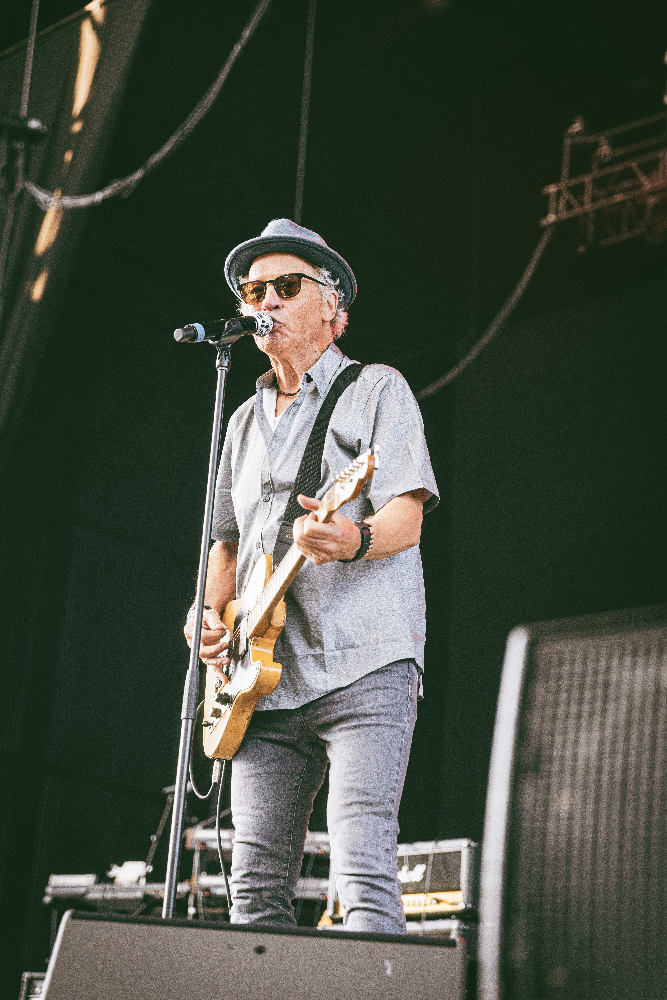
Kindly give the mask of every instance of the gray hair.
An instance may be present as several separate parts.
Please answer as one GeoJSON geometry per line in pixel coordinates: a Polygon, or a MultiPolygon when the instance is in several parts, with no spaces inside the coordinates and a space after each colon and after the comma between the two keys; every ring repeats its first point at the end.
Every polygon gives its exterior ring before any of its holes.
{"type": "Polygon", "coordinates": [[[344,299],[339,289],[340,279],[334,279],[330,272],[324,268],[316,268],[318,278],[323,282],[326,287],[319,286],[323,299],[327,289],[335,290],[338,294],[338,298],[336,312],[331,322],[331,328],[334,341],[339,339],[344,333],[348,323],[348,314],[344,307],[344,299]]]}
{"type": "MultiPolygon", "coordinates": [[[[344,333],[348,323],[348,314],[344,307],[344,300],[339,289],[340,279],[334,279],[331,273],[326,269],[311,265],[315,269],[317,279],[324,284],[317,286],[323,300],[328,290],[336,291],[338,295],[337,308],[331,323],[331,328],[333,340],[339,339],[344,333]]],[[[239,312],[243,315],[250,314],[253,310],[241,300],[239,304],[239,312]]],[[[239,278],[240,283],[248,280],[247,276],[239,278]]]]}

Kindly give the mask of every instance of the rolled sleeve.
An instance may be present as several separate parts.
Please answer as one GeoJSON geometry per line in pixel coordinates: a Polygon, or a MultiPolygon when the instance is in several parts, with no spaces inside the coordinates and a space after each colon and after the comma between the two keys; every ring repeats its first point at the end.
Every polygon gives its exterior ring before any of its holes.
{"type": "Polygon", "coordinates": [[[439,500],[437,486],[431,465],[425,439],[422,416],[415,398],[404,378],[397,372],[384,370],[383,375],[374,386],[369,398],[366,409],[368,423],[373,422],[369,440],[380,449],[378,467],[369,486],[367,497],[374,510],[378,510],[395,497],[420,489],[424,491],[424,513],[434,509],[439,500]]]}

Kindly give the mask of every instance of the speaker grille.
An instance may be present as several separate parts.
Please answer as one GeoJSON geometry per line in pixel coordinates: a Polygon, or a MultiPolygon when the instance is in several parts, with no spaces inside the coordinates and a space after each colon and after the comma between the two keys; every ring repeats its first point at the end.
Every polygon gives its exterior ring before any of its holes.
{"type": "MultiPolygon", "coordinates": [[[[630,630],[557,635],[552,627],[532,630],[525,651],[519,709],[515,722],[513,775],[509,782],[502,899],[496,945],[499,950],[498,992],[506,998],[525,997],[594,1000],[615,996],[663,999],[667,973],[667,628],[663,624],[630,630]]],[[[589,631],[594,632],[595,620],[588,620],[589,631]]]]}

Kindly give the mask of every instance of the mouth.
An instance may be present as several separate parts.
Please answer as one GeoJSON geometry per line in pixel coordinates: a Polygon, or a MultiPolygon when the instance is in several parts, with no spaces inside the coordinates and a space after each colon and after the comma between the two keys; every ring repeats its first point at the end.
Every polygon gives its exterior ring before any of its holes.
{"type": "Polygon", "coordinates": [[[283,325],[280,320],[277,319],[273,317],[273,325],[272,329],[270,333],[280,332],[283,328],[283,325]]]}
{"type": "Polygon", "coordinates": [[[280,337],[289,332],[288,329],[279,319],[272,315],[273,325],[270,331],[262,336],[255,334],[254,336],[258,345],[269,342],[277,336],[280,337]]]}

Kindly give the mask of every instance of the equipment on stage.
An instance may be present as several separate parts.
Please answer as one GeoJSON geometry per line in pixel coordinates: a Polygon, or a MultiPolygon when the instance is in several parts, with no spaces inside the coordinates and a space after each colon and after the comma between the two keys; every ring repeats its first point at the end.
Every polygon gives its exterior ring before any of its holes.
{"type": "Polygon", "coordinates": [[[43,996],[43,986],[45,978],[45,973],[27,972],[23,972],[21,980],[21,989],[19,995],[19,1000],[40,1000],[43,996]]]}
{"type": "Polygon", "coordinates": [[[475,871],[476,843],[466,839],[428,842],[399,845],[398,850],[399,879],[402,886],[402,898],[405,915],[407,919],[439,916],[461,910],[474,911],[476,907],[475,871]]]}
{"type": "MultiPolygon", "coordinates": [[[[468,839],[403,844],[398,846],[397,868],[403,891],[402,899],[410,933],[445,936],[458,935],[464,922],[476,922],[476,844],[468,839]]],[[[96,874],[51,875],[42,902],[61,911],[69,907],[112,913],[135,914],[139,912],[151,914],[161,905],[165,888],[164,883],[148,882],[142,872],[146,867],[144,862],[126,862],[122,867],[113,866],[108,874],[115,879],[114,884],[98,882],[96,874]]],[[[224,878],[221,874],[207,874],[207,866],[217,864],[216,831],[210,827],[196,826],[185,830],[185,847],[194,853],[190,880],[178,882],[175,898],[189,920],[227,920],[224,878]]],[[[303,926],[336,926],[339,913],[332,905],[332,919],[326,920],[325,909],[331,895],[329,862],[330,842],[328,833],[308,831],[306,839],[302,872],[297,884],[297,915],[303,926]]],[[[223,828],[220,832],[223,854],[230,859],[235,830],[223,828]]]]}
{"type": "Polygon", "coordinates": [[[595,133],[588,133],[583,118],[577,117],[564,135],[560,180],[543,188],[541,192],[549,198],[548,213],[539,223],[545,228],[565,222],[569,224],[576,220],[580,240],[577,250],[582,253],[590,246],[607,246],[640,236],[655,243],[663,238],[667,227],[667,118],[664,108],[659,112],[624,125],[608,128],[595,133]]]}
{"type": "MultiPolygon", "coordinates": [[[[133,914],[139,909],[145,910],[160,905],[164,896],[164,883],[122,884],[99,883],[95,874],[83,876],[71,875],[51,875],[47,884],[43,899],[44,905],[62,906],[76,907],[82,904],[88,909],[93,909],[101,912],[133,914]]],[[[190,882],[178,882],[176,896],[177,900],[186,900],[190,892],[190,882]]]]}
{"type": "MultiPolygon", "coordinates": [[[[272,555],[263,555],[255,566],[242,599],[229,602],[221,617],[231,636],[228,654],[232,662],[226,670],[230,680],[224,683],[215,667],[207,667],[204,707],[204,750],[208,757],[230,759],[238,749],[259,699],[273,691],[280,680],[282,667],[272,660],[274,645],[284,626],[286,613],[284,595],[307,558],[292,544],[274,572],[272,555]]],[[[320,523],[327,523],[336,510],[359,495],[365,483],[372,478],[378,459],[369,451],[356,459],[342,472],[335,477],[332,486],[323,497],[314,515],[320,523]]]]}
{"type": "MultiPolygon", "coordinates": [[[[412,928],[428,923],[428,929],[434,933],[434,918],[448,916],[476,921],[477,873],[477,844],[467,839],[399,844],[397,860],[398,875],[403,889],[402,898],[405,915],[412,928]]],[[[299,882],[297,900],[328,900],[329,922],[320,910],[320,926],[335,926],[339,911],[333,906],[328,859],[330,850],[329,834],[309,831],[306,838],[304,864],[299,882]]],[[[216,861],[216,835],[214,829],[198,826],[186,830],[186,847],[194,851],[193,872],[204,872],[208,861],[216,861]]],[[[196,890],[211,898],[224,896],[224,877],[199,874],[196,890]]],[[[234,834],[234,829],[221,830],[222,852],[230,858],[234,834]]],[[[440,933],[447,934],[455,930],[447,921],[441,921],[446,925],[439,929],[440,933]]]]}
{"type": "Polygon", "coordinates": [[[531,625],[514,629],[508,638],[497,711],[487,798],[480,892],[480,994],[483,1000],[553,1000],[664,999],[667,977],[667,606],[531,625]]]}
{"type": "Polygon", "coordinates": [[[357,1000],[403,1000],[414,993],[422,1000],[463,1000],[469,966],[465,941],[296,929],[258,928],[142,918],[134,919],[70,912],[62,920],[45,980],[45,1000],[87,1000],[104,995],[105,1000],[163,1000],[176,997],[197,1000],[282,1000],[288,997],[316,1000],[357,1000]]]}

